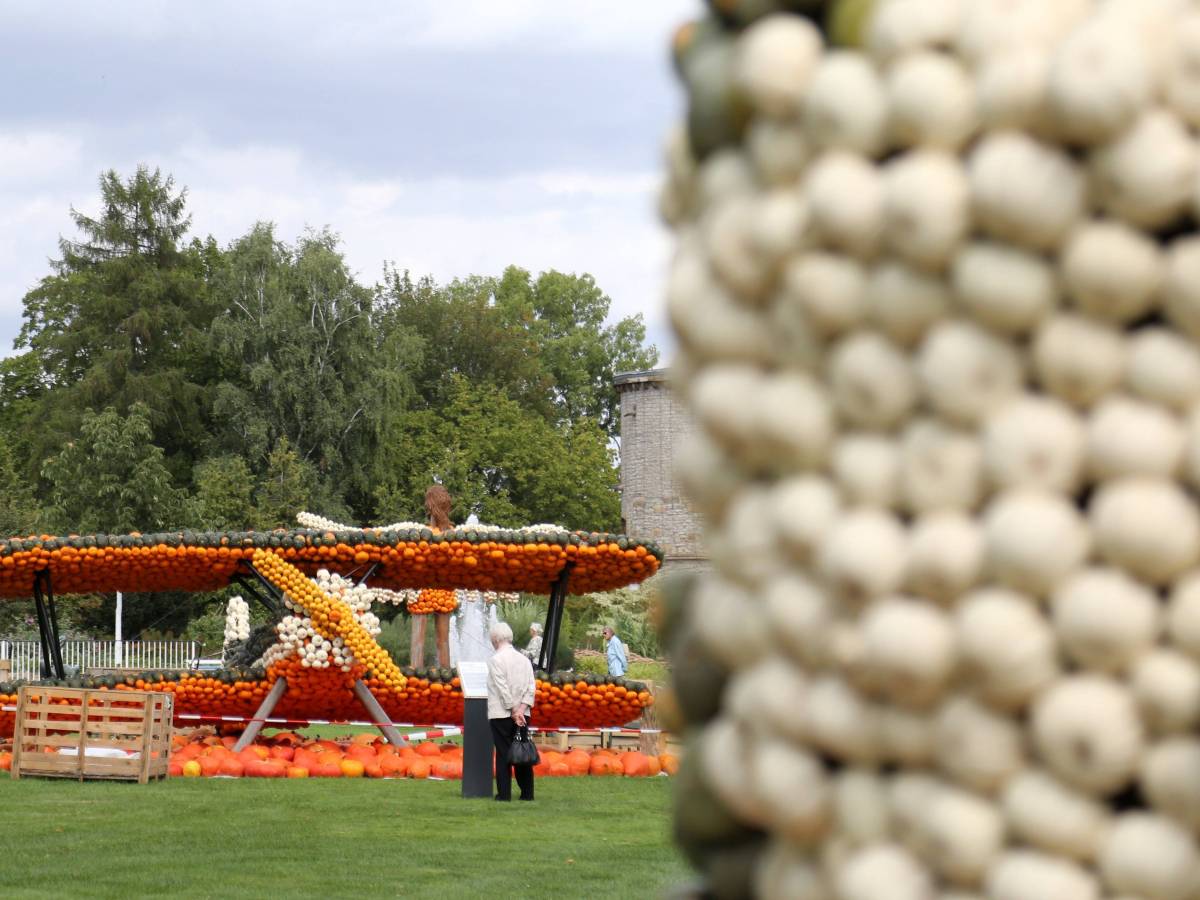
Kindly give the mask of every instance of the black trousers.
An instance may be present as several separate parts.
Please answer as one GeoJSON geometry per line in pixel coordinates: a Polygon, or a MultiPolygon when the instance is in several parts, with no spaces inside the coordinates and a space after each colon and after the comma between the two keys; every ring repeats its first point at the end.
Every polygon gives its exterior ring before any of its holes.
{"type": "Polygon", "coordinates": [[[509,749],[517,732],[518,727],[511,717],[489,720],[495,749],[495,776],[498,800],[511,801],[513,771],[515,770],[517,783],[520,790],[520,799],[530,801],[534,800],[534,775],[532,766],[514,766],[507,762],[509,749]]]}

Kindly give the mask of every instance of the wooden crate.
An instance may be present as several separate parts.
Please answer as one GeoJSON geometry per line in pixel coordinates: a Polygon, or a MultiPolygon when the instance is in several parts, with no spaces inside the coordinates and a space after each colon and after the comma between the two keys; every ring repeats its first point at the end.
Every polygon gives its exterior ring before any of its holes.
{"type": "Polygon", "coordinates": [[[33,776],[90,779],[134,780],[143,783],[167,776],[174,697],[170,693],[84,689],[26,685],[19,689],[11,777],[33,776]]]}
{"type": "Polygon", "coordinates": [[[0,662],[0,682],[6,682],[11,680],[12,665],[12,661],[8,659],[2,659],[0,662]]]}

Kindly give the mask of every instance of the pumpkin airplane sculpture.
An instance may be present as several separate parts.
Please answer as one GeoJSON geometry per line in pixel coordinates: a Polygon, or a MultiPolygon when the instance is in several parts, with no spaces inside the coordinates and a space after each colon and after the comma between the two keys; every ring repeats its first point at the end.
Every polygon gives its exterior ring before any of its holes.
{"type": "MultiPolygon", "coordinates": [[[[263,718],[266,707],[282,718],[342,720],[361,719],[364,706],[380,724],[399,721],[457,724],[463,720],[463,696],[450,668],[400,669],[376,639],[380,620],[370,611],[372,602],[400,602],[414,589],[538,592],[550,595],[537,690],[540,726],[619,726],[636,719],[653,700],[642,684],[623,679],[555,674],[553,661],[565,595],[607,590],[639,582],[657,572],[663,556],[657,547],[614,534],[574,532],[548,525],[518,530],[472,526],[439,531],[413,522],[376,528],[351,528],[302,512],[299,529],[264,532],[177,532],[160,534],[35,536],[0,541],[0,599],[35,598],[44,666],[60,684],[67,681],[59,652],[54,595],[117,591],[214,591],[234,584],[277,614],[276,639],[254,663],[217,672],[150,672],[133,675],[71,678],[81,686],[172,692],[177,716],[263,718]]],[[[16,684],[0,684],[0,707],[15,706],[16,684]]],[[[0,735],[12,735],[15,714],[0,711],[0,735]]]]}

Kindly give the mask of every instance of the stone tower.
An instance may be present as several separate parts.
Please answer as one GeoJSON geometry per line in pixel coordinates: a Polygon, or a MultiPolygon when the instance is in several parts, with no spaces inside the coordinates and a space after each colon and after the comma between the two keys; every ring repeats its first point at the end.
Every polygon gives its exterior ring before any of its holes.
{"type": "Polygon", "coordinates": [[[702,545],[702,528],[699,519],[686,504],[675,481],[673,468],[674,450],[692,430],[691,416],[671,393],[667,369],[618,374],[613,381],[620,396],[621,434],[621,477],[623,530],[632,536],[655,541],[665,551],[667,564],[673,568],[701,566],[708,561],[702,545]]]}

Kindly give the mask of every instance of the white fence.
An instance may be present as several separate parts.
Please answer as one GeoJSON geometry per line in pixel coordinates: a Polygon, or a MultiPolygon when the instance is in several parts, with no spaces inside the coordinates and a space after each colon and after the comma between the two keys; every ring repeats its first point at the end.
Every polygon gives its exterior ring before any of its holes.
{"type": "MultiPolygon", "coordinates": [[[[96,641],[68,640],[61,643],[63,663],[65,668],[83,673],[96,669],[174,670],[195,667],[200,653],[200,643],[196,641],[96,641]]],[[[0,640],[0,660],[8,660],[11,664],[11,679],[39,679],[42,659],[39,641],[24,640],[0,640]]]]}

